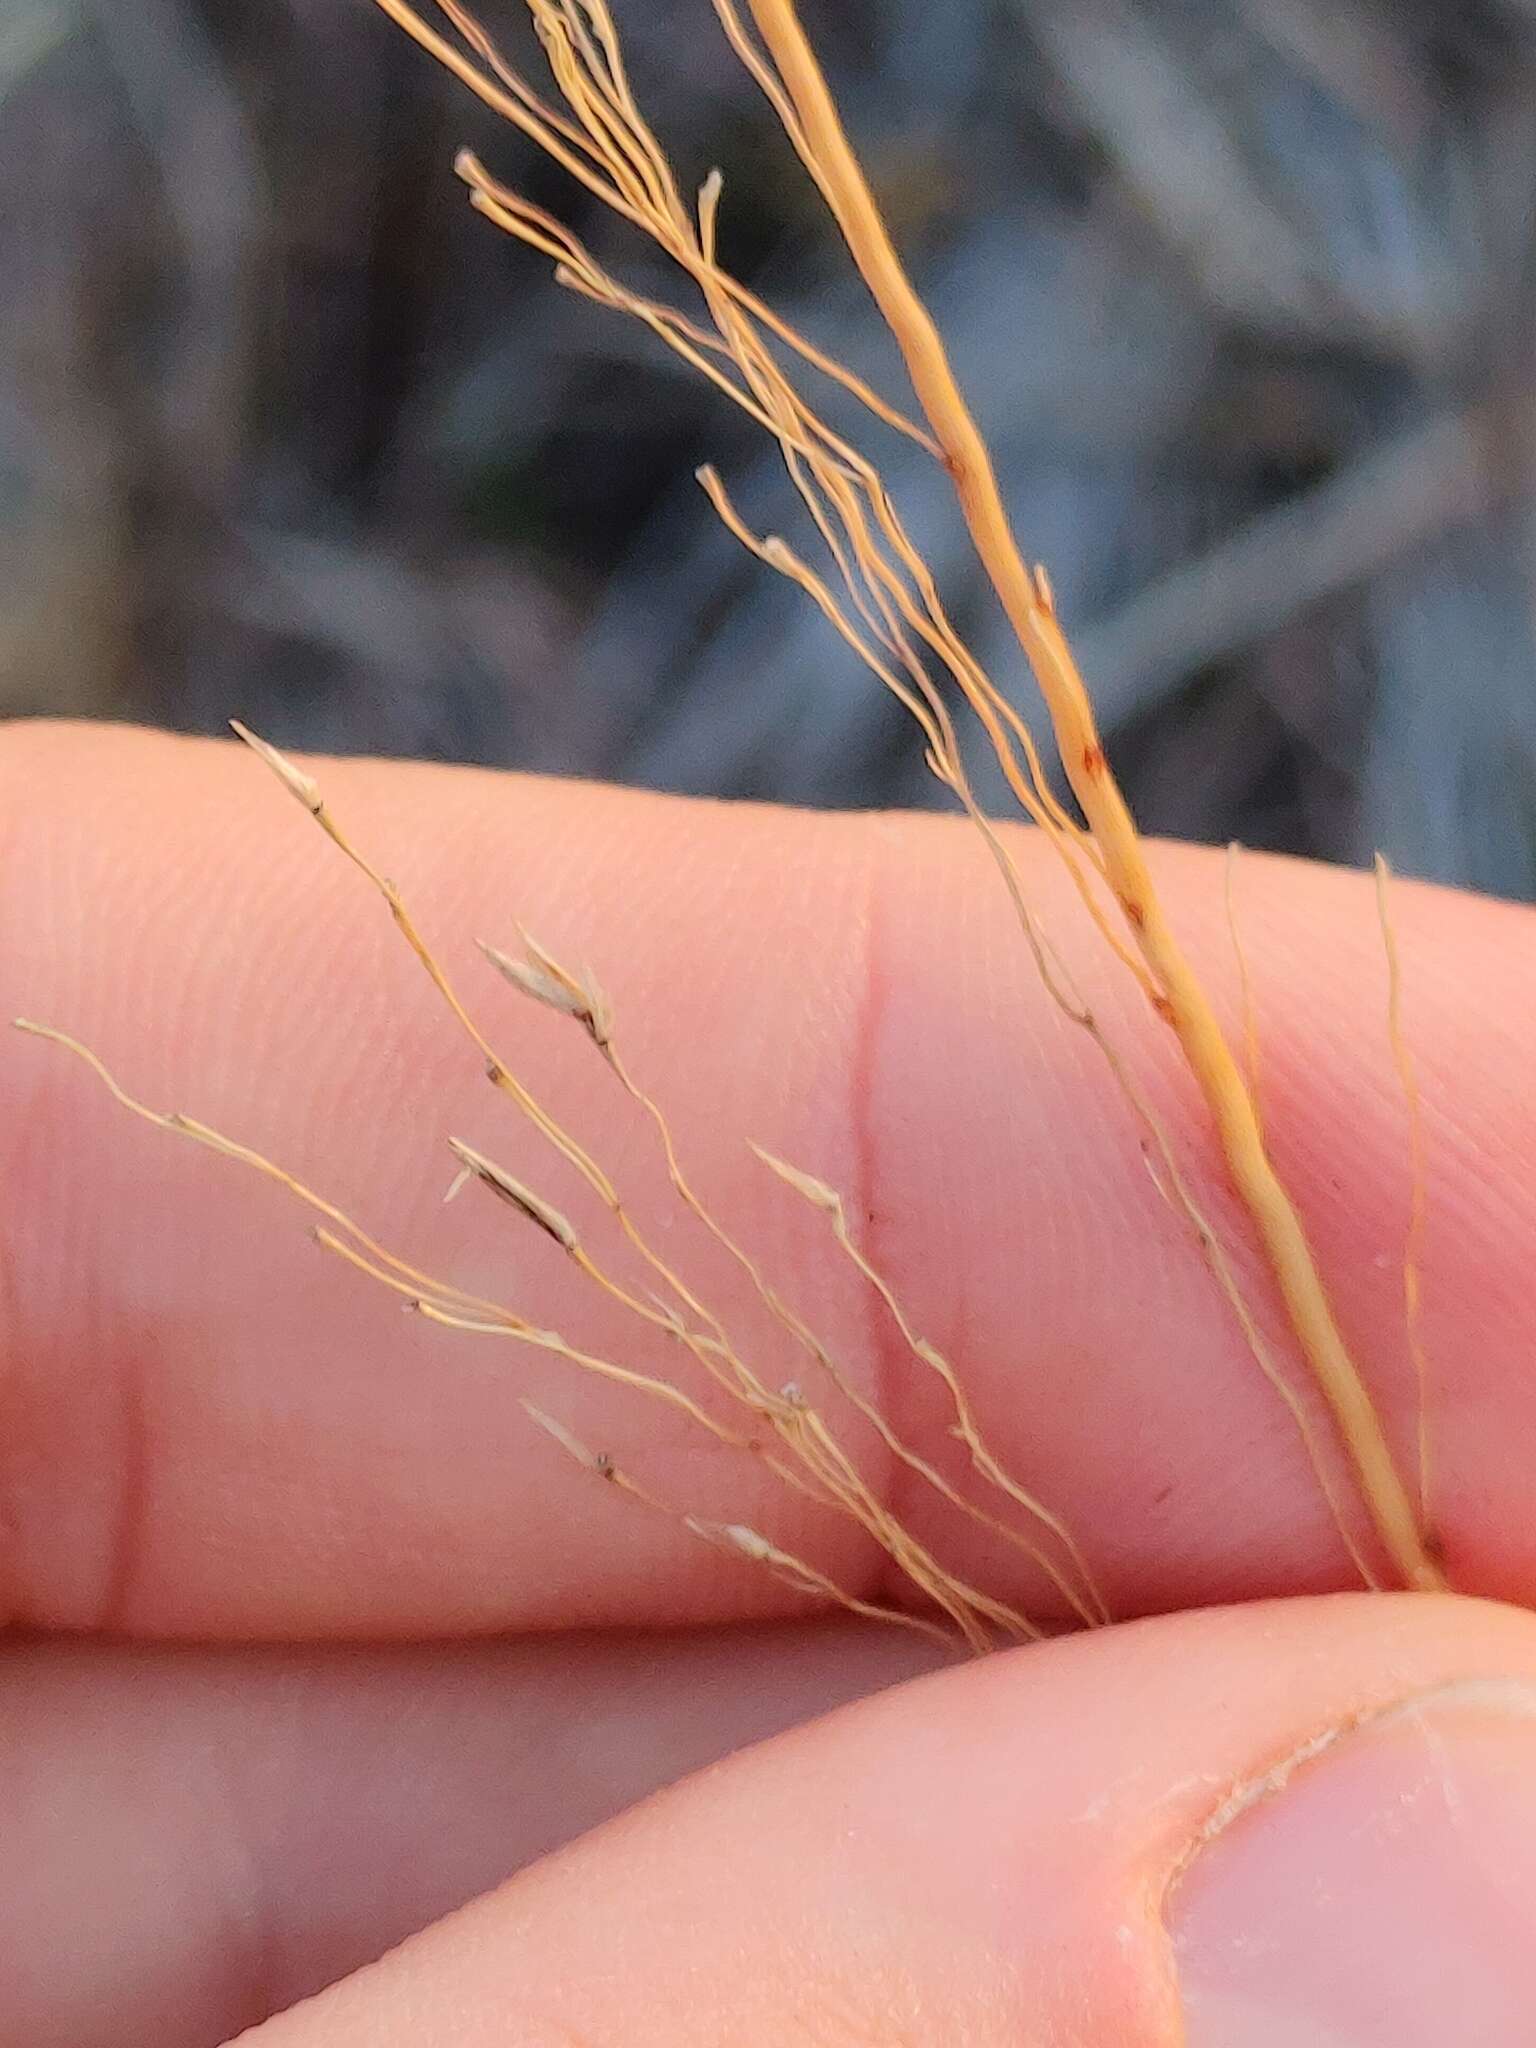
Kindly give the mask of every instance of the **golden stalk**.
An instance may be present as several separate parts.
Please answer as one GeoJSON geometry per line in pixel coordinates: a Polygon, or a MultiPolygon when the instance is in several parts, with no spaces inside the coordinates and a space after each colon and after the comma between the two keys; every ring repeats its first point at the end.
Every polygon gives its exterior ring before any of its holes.
{"type": "Polygon", "coordinates": [[[1134,821],[1104,753],[1088,694],[1040,577],[1024,562],[1004,506],[990,453],[955,379],[942,338],[906,271],[847,136],[827,83],[791,0],[749,0],[751,12],[794,108],[801,133],[820,171],[817,179],[852,256],[904,358],[921,409],[936,437],[976,551],[1030,662],[1052,721],[1064,770],[1105,861],[1108,878],[1157,989],[1156,1006],[1175,1033],[1215,1124],[1234,1185],[1257,1230],[1301,1350],[1331,1410],[1382,1544],[1407,1585],[1427,1589],[1443,1585],[1375,1406],[1341,1333],[1298,1212],[1269,1159],[1255,1105],[1212,1005],[1165,916],[1134,821]]]}

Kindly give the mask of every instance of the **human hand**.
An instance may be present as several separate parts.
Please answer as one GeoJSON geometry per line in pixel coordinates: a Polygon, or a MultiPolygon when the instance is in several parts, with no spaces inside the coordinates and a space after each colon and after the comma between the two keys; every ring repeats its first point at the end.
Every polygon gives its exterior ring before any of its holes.
{"type": "MultiPolygon", "coordinates": [[[[1349,1570],[1289,1420],[1252,1363],[1103,1070],[1038,989],[972,837],[936,821],[788,817],[454,771],[337,763],[325,784],[457,963],[522,920],[610,986],[632,1061],[667,1107],[695,1175],[847,1362],[936,1456],[944,1425],[819,1227],[749,1156],[749,1136],[846,1190],[920,1326],[948,1347],[1011,1461],[1070,1521],[1118,1613],[1159,1617],[938,1672],[926,1645],[805,1615],[793,1595],[583,1479],[525,1420],[526,1391],[700,1514],[772,1525],[846,1585],[875,1589],[868,1550],[646,1406],[419,1323],[320,1256],[274,1189],[116,1115],[78,1065],[18,1040],[5,1063],[0,1598],[14,1628],[0,1701],[0,2042],[183,2048],[223,2040],[425,1926],[417,1941],[262,2030],[274,2048],[876,2041],[1174,2046],[1529,2041],[1536,2009],[1536,1632],[1523,1614],[1462,1598],[1316,1598],[1349,1570]],[[542,1853],[698,1765],[907,1677],[905,1683],[689,1781],[552,1858],[542,1853]]],[[[507,1118],[367,893],[233,748],[46,726],[4,736],[4,1004],[76,1032],[143,1094],[251,1141],[337,1195],[393,1245],[497,1285],[619,1352],[631,1334],[485,1204],[440,1209],[445,1134],[506,1138],[507,1118]]],[[[1535,1598],[1531,1248],[1536,1239],[1529,1031],[1536,980],[1530,913],[1403,886],[1395,897],[1431,1141],[1424,1274],[1437,1530],[1458,1587],[1522,1602],[1535,1598]]],[[[1400,1316],[1406,1145],[1382,1027],[1383,971],[1367,883],[1257,859],[1242,874],[1243,932],[1259,978],[1271,1137],[1398,1442],[1413,1434],[1400,1316]]],[[[604,1094],[588,1048],[491,985],[482,1006],[619,1179],[665,1211],[665,1188],[643,1130],[604,1094]]],[[[1212,979],[1230,979],[1217,857],[1167,848],[1161,878],[1212,979]]],[[[1176,1061],[1110,970],[1082,968],[1093,1002],[1172,1115],[1188,1114],[1176,1061]]],[[[1026,854],[1030,885],[1059,935],[1076,931],[1060,877],[1026,854]]],[[[961,1562],[993,1582],[1013,1563],[977,1548],[961,1562]]]]}

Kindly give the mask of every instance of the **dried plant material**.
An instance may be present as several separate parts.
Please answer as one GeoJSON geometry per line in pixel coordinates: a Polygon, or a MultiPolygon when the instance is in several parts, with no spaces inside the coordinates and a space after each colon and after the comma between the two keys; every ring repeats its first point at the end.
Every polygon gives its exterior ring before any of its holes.
{"type": "Polygon", "coordinates": [[[202,1148],[229,1159],[275,1183],[305,1207],[324,1218],[369,1260],[375,1262],[380,1276],[389,1275],[388,1284],[452,1300],[492,1313],[497,1305],[438,1280],[392,1254],[337,1207],[274,1161],[182,1113],[157,1111],[129,1093],[94,1052],[62,1030],[24,1018],[13,1019],[14,1029],[57,1045],[88,1067],[119,1105],[144,1122],[187,1139],[202,1148]]]}
{"type": "Polygon", "coordinates": [[[556,218],[501,188],[476,161],[459,163],[479,210],[547,256],[584,294],[641,320],[775,437],[791,480],[831,555],[853,616],[783,542],[754,542],[715,484],[710,493],[727,524],[773,567],[797,580],[849,638],[900,679],[899,697],[918,716],[932,769],[967,801],[946,705],[918,659],[919,646],[939,661],[985,729],[1011,789],[1066,862],[1103,930],[1108,925],[1095,888],[1104,884],[1124,927],[1115,951],[1130,961],[1153,1010],[1171,1029],[1211,1115],[1229,1172],[1269,1263],[1297,1344],[1330,1412],[1379,1540],[1405,1584],[1430,1587],[1442,1582],[1373,1401],[1343,1338],[1296,1208],[1269,1159],[1255,1102],[1213,1007],[1165,916],[1135,825],[1104,753],[1087,690],[1061,629],[1047,578],[1020,554],[988,451],[956,381],[941,338],[899,258],[791,0],[749,0],[752,29],[732,0],[713,0],[728,37],[780,117],[902,354],[922,415],[951,480],[974,547],[1039,684],[1086,836],[1050,792],[1021,719],[958,641],[924,565],[870,464],[809,406],[763,335],[760,310],[717,264],[715,230],[722,181],[707,179],[692,213],[683,204],[666,158],[613,64],[619,41],[605,0],[526,0],[566,113],[552,111],[474,29],[470,47],[492,66],[498,86],[398,0],[380,0],[389,14],[619,214],[653,239],[698,286],[715,335],[628,292],[556,218]]]}
{"type": "MultiPolygon", "coordinates": [[[[394,922],[486,1064],[487,1073],[615,1216],[673,1299],[647,1301],[620,1283],[584,1250],[572,1222],[534,1190],[461,1139],[451,1143],[460,1167],[559,1244],[597,1288],[643,1323],[679,1340],[713,1383],[769,1434],[729,1427],[673,1382],[632,1369],[572,1344],[562,1333],[540,1328],[513,1310],[435,1279],[382,1247],[340,1210],[261,1155],[183,1116],[152,1111],[125,1092],[97,1057],[62,1033],[27,1024],[21,1027],[62,1044],[87,1062],[124,1106],[157,1125],[177,1131],[277,1181],[332,1225],[314,1231],[320,1247],[402,1297],[407,1306],[438,1326],[550,1352],[592,1376],[670,1406],[726,1447],[749,1453],[788,1487],[858,1524],[923,1599],[943,1614],[953,1635],[979,1655],[1002,1640],[1028,1640],[1040,1632],[1014,1608],[957,1577],[893,1516],[827,1419],[798,1393],[793,1399],[775,1392],[745,1360],[723,1322],[658,1254],[630,1216],[613,1184],[575,1139],[510,1071],[471,1018],[396,889],[358,852],[310,777],[252,734],[247,743],[384,898],[394,922]]],[[[560,991],[585,987],[541,948],[536,972],[560,991]]],[[[679,1181],[669,1129],[652,1104],[679,1181]]],[[[797,1323],[807,1345],[831,1365],[825,1349],[797,1323]]],[[[628,1087],[610,1043],[601,1050],[628,1087]]],[[[724,1237],[695,1198],[696,1213],[724,1237]]],[[[756,1276],[765,1300],[775,1299],[760,1275],[756,1276]]],[[[563,1013],[579,1017],[577,1007],[562,1002],[563,1013]]],[[[584,992],[581,1010],[595,1008],[584,992]]]]}
{"type": "Polygon", "coordinates": [[[685,1518],[686,1526],[701,1539],[755,1565],[762,1566],[794,1590],[819,1601],[833,1603],[862,1618],[900,1625],[948,1646],[953,1640],[944,1630],[920,1617],[851,1597],[820,1571],[779,1547],[745,1524],[713,1524],[692,1517],[685,1518]]]}
{"type": "Polygon", "coordinates": [[[576,1462],[596,1476],[610,1482],[619,1480],[621,1476],[610,1455],[606,1453],[594,1453],[564,1425],[526,1398],[521,1404],[525,1412],[534,1423],[547,1434],[576,1462]]]}
{"type": "MultiPolygon", "coordinates": [[[[1059,1541],[1080,1581],[1081,1590],[1067,1590],[1055,1566],[1046,1561],[1049,1574],[1082,1617],[1085,1599],[1096,1610],[1095,1621],[1112,1619],[1087,1562],[1066,1524],[1031,1492],[1021,1487],[988,1445],[959,1375],[938,1347],[915,1331],[899,1298],[849,1234],[843,1202],[825,1183],[790,1167],[754,1145],[753,1149],[783,1180],[831,1218],[838,1245],[882,1301],[912,1356],[943,1381],[953,1409],[952,1434],[967,1448],[975,1471],[1059,1541]]],[[[1133,1097],[1153,1136],[1142,1153],[1153,1180],[1165,1200],[1192,1227],[1199,1247],[1237,1320],[1249,1350],[1293,1420],[1348,1558],[1365,1584],[1374,1591],[1380,1584],[1352,1529],[1324,1449],[1303,1404],[1256,1323],[1220,1239],[1196,1203],[1163,1129],[1144,1099],[1133,1097]]],[[[1016,1529],[1007,1532],[1014,1541],[1021,1541],[1016,1529]]],[[[1125,1088],[1135,1089],[1126,1075],[1125,1088]]]]}
{"type": "MultiPolygon", "coordinates": [[[[767,1281],[756,1262],[719,1223],[683,1175],[670,1127],[658,1104],[634,1082],[613,1041],[611,1013],[600,1045],[608,1062],[632,1098],[645,1108],[662,1142],[672,1186],[695,1215],[747,1273],[761,1299],[819,1367],[840,1394],[876,1429],[887,1449],[960,1512],[1019,1547],[1038,1564],[1079,1618],[1090,1625],[1108,1619],[1108,1610],[1076,1548],[1066,1541],[1080,1584],[1024,1533],[1003,1523],[960,1495],[930,1462],[905,1443],[877,1407],[861,1394],[818,1338],[767,1281]]],[[[783,1408],[789,1411],[789,1429],[819,1435],[825,1428],[796,1383],[789,1384],[767,1412],[779,1427],[785,1427],[783,1408]]],[[[841,1213],[841,1204],[833,1189],[753,1148],[800,1191],[830,1213],[841,1213]]],[[[563,992],[586,988],[555,959],[541,948],[537,978],[563,992]]],[[[543,1001],[542,986],[530,988],[524,974],[507,971],[522,965],[488,947],[484,949],[513,985],[543,1001]]],[[[995,1607],[988,1616],[1015,1634],[1035,1633],[1024,1617],[995,1607]]],[[[931,1583],[931,1565],[908,1554],[903,1567],[921,1583],[931,1583]]],[[[904,1548],[910,1540],[893,1527],[882,1532],[886,1547],[904,1548]]],[[[562,1000],[554,1006],[581,1020],[584,1005],[562,1000]]],[[[835,1487],[851,1485],[853,1476],[845,1468],[830,1481],[835,1487]]],[[[1051,1529],[1065,1536],[1058,1521],[1041,1513],[1051,1529]]],[[[1014,1498],[1023,1505],[1030,1497],[1013,1487],[1014,1498]]],[[[829,1446],[822,1445],[814,1455],[818,1460],[829,1446]]],[[[675,1312],[664,1309],[670,1327],[675,1312]]]]}
{"type": "Polygon", "coordinates": [[[315,818],[320,819],[325,811],[318,784],[271,744],[256,734],[238,719],[230,719],[230,728],[258,757],[287,791],[315,818]]]}
{"type": "Polygon", "coordinates": [[[574,1253],[579,1247],[575,1229],[561,1212],[505,1170],[458,1138],[450,1138],[449,1146],[465,1171],[528,1219],[566,1251],[574,1253]]]}
{"type": "MultiPolygon", "coordinates": [[[[590,1375],[669,1406],[728,1449],[759,1455],[759,1442],[724,1425],[670,1381],[636,1371],[570,1343],[561,1333],[534,1325],[511,1310],[434,1278],[388,1251],[337,1207],[258,1153],[178,1113],[154,1111],[124,1090],[99,1058],[62,1031],[18,1019],[16,1028],[64,1047],[90,1067],[119,1103],[143,1120],[179,1134],[273,1180],[329,1221],[315,1228],[316,1243],[375,1282],[402,1296],[407,1306],[438,1326],[547,1351],[590,1375]]],[[[918,1616],[860,1600],[824,1575],[771,1546],[774,1571],[797,1590],[870,1618],[885,1620],[949,1642],[957,1637],[978,1654],[992,1647],[994,1628],[1007,1639],[1023,1639],[1037,1632],[1007,1606],[951,1577],[873,1498],[814,1411],[785,1402],[809,1432],[819,1457],[807,1457],[808,1469],[828,1473],[834,1482],[821,1497],[834,1505],[854,1503],[859,1518],[920,1591],[950,1619],[948,1629],[918,1616]]],[[[635,1482],[613,1470],[606,1475],[649,1504],[657,1505],[635,1482]]],[[[791,1481],[796,1475],[770,1458],[775,1475],[791,1481]]],[[[685,1515],[673,1518],[692,1527],[685,1515]]]]}
{"type": "MultiPolygon", "coordinates": [[[[1258,1365],[1289,1410],[1343,1541],[1366,1583],[1377,1583],[1332,1470],[1347,1465],[1377,1542],[1405,1584],[1434,1586],[1441,1576],[1423,1527],[1428,1491],[1425,1403],[1421,1400],[1418,1509],[1396,1468],[1377,1410],[1344,1344],[1297,1213],[1268,1156],[1257,1101],[1257,1027],[1228,864],[1227,906],[1244,992],[1246,1075],[1168,922],[1059,621],[1048,575],[1017,548],[991,463],[931,317],[910,284],[790,0],[712,0],[720,23],[825,201],[903,356],[922,416],[915,421],[811,343],[721,267],[717,249],[723,178],[713,171],[688,199],[637,102],[606,0],[526,0],[556,96],[538,94],[455,0],[437,0],[462,49],[400,0],[378,0],[384,11],[595,197],[667,255],[701,304],[689,312],[629,289],[558,215],[502,186],[473,155],[457,159],[476,210],[547,259],[569,290],[638,322],[769,435],[826,562],[819,568],[781,536],[754,533],[711,466],[697,474],[718,518],[744,549],[800,590],[916,723],[924,761],[969,816],[993,859],[1044,987],[1072,1026],[1088,1035],[1148,1136],[1148,1168],[1195,1238],[1258,1365]],[[1059,858],[1093,926],[1174,1039],[1210,1113],[1233,1184],[1264,1251],[1299,1351],[1335,1428],[1324,1443],[1238,1279],[1238,1266],[1196,1200],[1170,1134],[1027,901],[1020,868],[971,787],[954,721],[962,708],[980,722],[1008,788],[1059,858]],[[1054,789],[1029,726],[965,644],[875,465],[809,401],[799,382],[807,368],[834,381],[880,423],[908,436],[944,464],[978,556],[1039,683],[1073,800],[1054,789]]],[[[672,1189],[695,1222],[728,1254],[814,1373],[785,1380],[783,1360],[756,1360],[629,1206],[600,1162],[501,1057],[472,1016],[394,885],[349,840],[314,779],[245,727],[234,729],[374,889],[496,1089],[579,1178],[580,1198],[610,1215],[649,1277],[639,1292],[591,1254],[575,1221],[476,1147],[453,1140],[460,1187],[473,1178],[558,1244],[582,1276],[645,1330],[673,1343],[683,1385],[587,1351],[516,1312],[421,1274],[271,1162],[186,1119],[146,1110],[118,1087],[99,1061],[62,1035],[128,1107],[278,1181],[323,1217],[317,1241],[435,1325],[550,1352],[586,1373],[661,1403],[819,1506],[852,1522],[900,1573],[922,1608],[916,1615],[865,1602],[750,1523],[677,1513],[539,1408],[529,1416],[577,1465],[806,1596],[984,1650],[1041,1633],[1029,1616],[958,1574],[892,1512],[844,1429],[850,1410],[885,1452],[953,1509],[1027,1554],[1082,1623],[1107,1621],[1110,1610],[1066,1525],[1003,1467],[952,1364],[912,1323],[897,1292],[854,1238],[835,1188],[765,1152],[764,1163],[827,1219],[842,1253],[893,1320],[914,1363],[940,1380],[973,1474],[1004,1504],[990,1513],[903,1437],[697,1192],[683,1168],[668,1119],[621,1059],[604,993],[523,932],[521,958],[485,945],[487,960],[519,994],[576,1023],[655,1131],[672,1189]]],[[[1405,1296],[1422,1391],[1426,1375],[1417,1317],[1423,1162],[1416,1078],[1404,1047],[1384,873],[1378,875],[1392,986],[1391,1032],[1414,1133],[1415,1205],[1405,1263],[1405,1296]]]]}
{"type": "Polygon", "coordinates": [[[232,729],[290,793],[296,796],[334,845],[360,872],[385,902],[393,921],[459,1025],[480,1052],[490,1082],[509,1097],[562,1154],[609,1209],[617,1207],[617,1194],[597,1163],[519,1083],[478,1030],[441,965],[425,943],[397,890],[356,848],[328,808],[316,783],[269,743],[260,739],[237,721],[231,721],[232,729]]]}
{"type": "MultiPolygon", "coordinates": [[[[952,1433],[967,1449],[974,1469],[1058,1541],[1067,1558],[1072,1578],[1033,1545],[1026,1546],[1067,1598],[1076,1613],[1091,1626],[1109,1621],[1110,1611],[1084,1555],[1062,1519],[1013,1478],[992,1451],[982,1433],[972,1405],[955,1370],[938,1348],[916,1333],[892,1288],[851,1238],[842,1199],[827,1184],[753,1145],[754,1152],[778,1177],[831,1220],[837,1244],[890,1313],[910,1354],[940,1379],[949,1398],[953,1414],[952,1433]]],[[[1003,1529],[1014,1541],[1022,1541],[1018,1531],[1003,1529]]],[[[929,1470],[930,1483],[947,1489],[929,1470]]],[[[995,1527],[992,1517],[982,1518],[995,1527]]]]}
{"type": "Polygon", "coordinates": [[[1429,1428],[1430,1365],[1422,1328],[1422,1255],[1427,1222],[1427,1148],[1422,1094],[1416,1065],[1403,1023],[1403,974],[1390,897],[1391,869],[1384,856],[1377,854],[1374,867],[1378,912],[1388,976],[1388,1029],[1391,1051],[1401,1089],[1407,1121],[1410,1192],[1402,1271],[1406,1338],[1415,1379],[1417,1463],[1420,1517],[1430,1527],[1431,1455],[1429,1428]]]}
{"type": "Polygon", "coordinates": [[[843,1226],[843,1205],[841,1197],[825,1182],[800,1169],[795,1168],[753,1142],[751,1150],[777,1176],[812,1205],[837,1221],[840,1232],[843,1226]]]}
{"type": "Polygon", "coordinates": [[[512,985],[536,1001],[578,1021],[600,1051],[606,1051],[611,1033],[611,1014],[607,999],[590,976],[573,974],[552,957],[526,931],[520,930],[520,937],[528,958],[520,961],[484,941],[479,942],[486,958],[512,985]]]}
{"type": "MultiPolygon", "coordinates": [[[[838,1392],[876,1430],[888,1451],[961,1514],[1021,1550],[1039,1567],[1080,1621],[1091,1626],[1109,1619],[1108,1608],[1083,1557],[1057,1517],[1042,1508],[987,1455],[995,1483],[1061,1542],[1069,1557],[1066,1568],[1021,1529],[1003,1522],[960,1494],[933,1465],[901,1437],[877,1405],[864,1396],[824,1344],[767,1279],[760,1266],[721,1223],[684,1174],[670,1125],[658,1102],[636,1083],[614,1040],[611,1010],[602,1049],[608,1064],[632,1099],[645,1110],[661,1142],[671,1185],[695,1217],[747,1275],[760,1299],[838,1392]]],[[[818,1207],[841,1219],[842,1204],[834,1189],[754,1146],[759,1157],[818,1207]]],[[[798,1384],[790,1383],[767,1411],[774,1421],[796,1432],[824,1428],[798,1384]]],[[[539,973],[562,988],[583,986],[552,956],[542,952],[539,973]]],[[[1020,1636],[1036,1633],[1024,1616],[1008,1611],[1003,1625],[1020,1636]]],[[[883,1537],[887,1547],[905,1541],[894,1528],[883,1537]]],[[[526,988],[522,976],[508,975],[515,987],[526,988]]],[[[930,1568],[924,1562],[917,1570],[925,1576],[930,1568]]]]}
{"type": "Polygon", "coordinates": [[[620,1467],[609,1453],[592,1451],[570,1428],[527,1399],[521,1405],[531,1420],[581,1469],[657,1513],[668,1517],[705,1542],[767,1569],[794,1590],[821,1605],[830,1604],[863,1618],[913,1631],[950,1647],[954,1641],[949,1632],[929,1620],[886,1605],[861,1600],[833,1580],[747,1525],[713,1523],[672,1509],[620,1467]]]}
{"type": "Polygon", "coordinates": [[[1174,1210],[1192,1227],[1204,1258],[1232,1312],[1253,1359],[1289,1413],[1345,1551],[1364,1585],[1372,1591],[1382,1590],[1381,1581],[1356,1534],[1330,1460],[1299,1393],[1260,1328],[1222,1241],[1196,1200],[1173,1154],[1165,1143],[1143,1154],[1152,1182],[1174,1210]]]}
{"type": "Polygon", "coordinates": [[[1268,1156],[1256,1110],[1212,1007],[1165,916],[1136,829],[1100,743],[1088,694],[1054,614],[1017,548],[986,447],[954,379],[943,343],[901,264],[790,0],[751,0],[752,13],[819,165],[818,180],[852,255],[903,354],[924,414],[939,444],[980,559],[1031,664],[1055,729],[1062,765],[1104,859],[1107,876],[1216,1125],[1229,1170],[1262,1241],[1302,1351],[1333,1413],[1379,1537],[1407,1584],[1432,1588],[1442,1582],[1384,1433],[1381,1418],[1340,1332],[1298,1214],[1268,1156]]]}

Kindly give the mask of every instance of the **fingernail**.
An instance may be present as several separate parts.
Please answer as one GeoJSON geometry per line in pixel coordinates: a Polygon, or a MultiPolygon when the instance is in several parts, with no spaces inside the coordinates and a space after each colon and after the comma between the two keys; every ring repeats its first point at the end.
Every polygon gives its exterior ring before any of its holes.
{"type": "Polygon", "coordinates": [[[1175,1888],[1168,1911],[1190,2048],[1444,2048],[1450,2042],[1497,2048],[1536,2044],[1536,1697],[1524,1688],[1481,1685],[1449,1691],[1398,1709],[1329,1742],[1231,1803],[1175,1888]]]}

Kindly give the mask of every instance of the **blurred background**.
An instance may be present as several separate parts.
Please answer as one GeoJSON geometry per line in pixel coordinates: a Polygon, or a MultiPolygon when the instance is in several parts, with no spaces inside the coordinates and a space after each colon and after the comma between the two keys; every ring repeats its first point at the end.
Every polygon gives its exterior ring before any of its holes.
{"type": "MultiPolygon", "coordinates": [[[[110,715],[211,732],[236,712],[282,744],[518,764],[695,791],[857,805],[934,801],[904,720],[795,593],[744,559],[714,525],[690,472],[712,458],[759,526],[788,522],[785,485],[751,428],[631,326],[559,291],[540,264],[468,212],[450,160],[467,141],[500,177],[572,212],[631,279],[660,287],[647,256],[589,218],[551,173],[362,0],[0,0],[0,712],[110,715]]],[[[1536,0],[806,0],[846,112],[995,447],[1024,544],[1048,565],[1136,808],[1154,829],[1358,860],[1381,845],[1407,870],[1514,895],[1536,895],[1536,0]]],[[[700,0],[615,0],[640,87],[686,175],[724,167],[730,260],[817,338],[901,395],[900,375],[795,166],[700,0]]],[[[902,441],[873,450],[994,674],[1025,689],[996,612],[975,584],[942,474],[902,441]]],[[[521,50],[521,0],[484,0],[487,26],[521,50]]]]}

